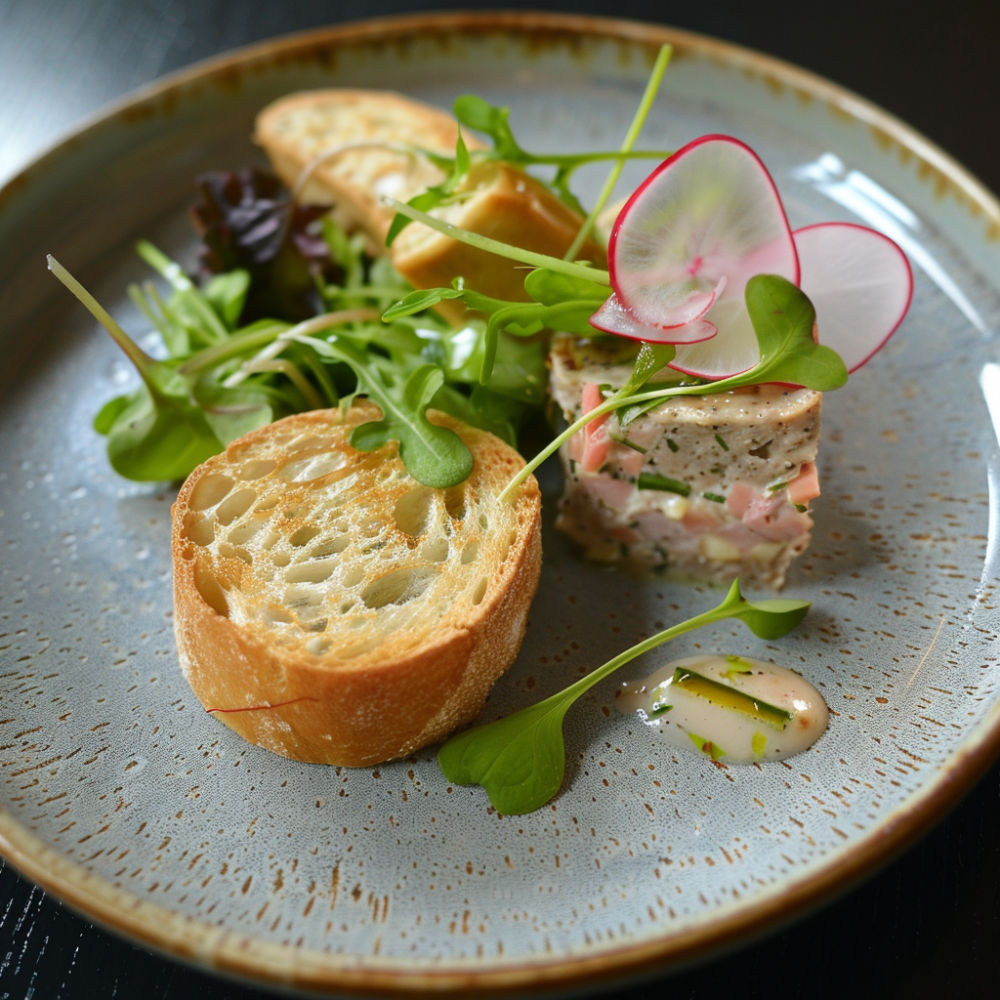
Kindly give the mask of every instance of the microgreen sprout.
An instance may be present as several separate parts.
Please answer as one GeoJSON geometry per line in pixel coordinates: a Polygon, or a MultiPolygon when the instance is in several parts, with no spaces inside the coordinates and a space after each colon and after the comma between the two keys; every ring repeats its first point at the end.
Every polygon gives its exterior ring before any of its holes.
{"type": "Polygon", "coordinates": [[[642,640],[558,693],[496,721],[465,730],[447,740],[439,750],[438,762],[447,779],[460,785],[482,785],[494,807],[503,814],[517,814],[535,811],[555,796],[562,785],[565,771],[565,747],[562,728],[566,712],[581,696],[625,664],[668,641],[706,625],[729,619],[741,620],[758,638],[777,639],[796,627],[809,609],[808,602],[790,599],[769,599],[753,604],[742,597],[738,579],[718,606],[642,640]]]}

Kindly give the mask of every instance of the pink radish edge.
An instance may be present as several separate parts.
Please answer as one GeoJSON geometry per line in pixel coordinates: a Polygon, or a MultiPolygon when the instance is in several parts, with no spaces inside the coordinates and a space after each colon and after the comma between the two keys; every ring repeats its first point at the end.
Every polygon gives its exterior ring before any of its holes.
{"type": "Polygon", "coordinates": [[[612,294],[589,318],[590,325],[602,332],[641,342],[681,344],[696,343],[711,339],[717,334],[717,327],[700,317],[680,326],[670,327],[654,326],[646,323],[627,307],[623,305],[616,294],[612,294]]]}
{"type": "MultiPolygon", "coordinates": [[[[881,241],[887,249],[895,253],[901,265],[901,272],[906,283],[906,289],[902,296],[902,305],[896,318],[885,332],[877,336],[872,347],[857,360],[844,358],[849,373],[853,373],[862,367],[877,353],[882,349],[901,324],[911,305],[914,292],[914,279],[911,265],[905,253],[894,240],[877,230],[857,223],[845,221],[809,224],[794,231],[792,235],[798,252],[802,234],[814,234],[819,231],[829,231],[844,229],[865,234],[865,238],[875,238],[881,241]]],[[[824,339],[822,325],[818,323],[820,342],[838,351],[837,345],[824,339]]],[[[809,288],[803,287],[805,294],[810,295],[809,288]]],[[[799,255],[801,272],[801,253],[799,255]]]]}
{"type": "MultiPolygon", "coordinates": [[[[792,232],[777,185],[761,158],[748,144],[732,136],[719,133],[710,133],[690,141],[660,163],[635,189],[618,212],[610,234],[608,246],[608,261],[610,282],[618,300],[618,306],[623,309],[642,326],[664,330],[679,329],[705,316],[725,289],[725,275],[717,284],[714,293],[706,298],[704,308],[698,307],[698,312],[681,323],[652,321],[634,306],[622,292],[618,274],[618,255],[616,249],[621,230],[635,204],[658,178],[681,159],[708,143],[724,143],[737,147],[753,161],[770,192],[780,220],[780,225],[791,252],[791,270],[785,277],[799,285],[800,270],[792,232]]],[[[703,336],[690,336],[674,339],[660,335],[657,339],[661,342],[692,343],[707,339],[703,336]]],[[[619,332],[616,328],[605,332],[619,332]]],[[[742,295],[742,288],[736,293],[742,295]]]]}

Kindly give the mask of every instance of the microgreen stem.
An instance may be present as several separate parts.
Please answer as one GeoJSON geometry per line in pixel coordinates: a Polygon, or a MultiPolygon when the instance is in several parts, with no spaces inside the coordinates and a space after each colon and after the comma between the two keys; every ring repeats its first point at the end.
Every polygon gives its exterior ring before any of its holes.
{"type": "Polygon", "coordinates": [[[559,692],[551,699],[563,701],[568,698],[576,699],[622,666],[644,654],[673,639],[712,623],[733,617],[733,594],[732,589],[726,599],[718,606],[659,632],[635,644],[559,692]]]}
{"type": "MultiPolygon", "coordinates": [[[[648,115],[673,52],[672,46],[666,44],[661,47],[643,95],[622,144],[621,153],[631,152],[648,115]]],[[[614,162],[594,205],[563,257],[567,260],[574,260],[578,254],[582,245],[593,229],[595,222],[611,195],[624,167],[625,159],[621,157],[614,162]]]]}
{"type": "Polygon", "coordinates": [[[458,241],[477,248],[535,268],[546,268],[570,276],[610,286],[610,277],[607,271],[528,250],[501,242],[461,228],[392,198],[385,198],[384,202],[399,213],[407,217],[458,241]]]}
{"type": "Polygon", "coordinates": [[[329,327],[350,322],[379,320],[380,312],[373,308],[360,307],[321,314],[292,327],[288,323],[278,322],[232,335],[223,343],[211,346],[192,356],[180,369],[182,374],[190,375],[214,366],[248,351],[267,346],[284,339],[293,331],[308,334],[319,332],[329,327]]]}
{"type": "Polygon", "coordinates": [[[190,307],[197,312],[205,330],[217,341],[224,341],[228,336],[228,332],[213,308],[203,297],[195,285],[177,262],[168,257],[149,241],[141,240],[136,247],[137,254],[164,278],[176,292],[190,295],[190,307]]]}
{"type": "Polygon", "coordinates": [[[498,496],[498,500],[504,501],[548,458],[557,451],[559,447],[588,425],[594,419],[627,406],[682,395],[697,395],[725,391],[727,382],[735,381],[739,376],[703,385],[684,385],[626,395],[613,395],[579,417],[554,438],[511,479],[498,496]]]}
{"type": "Polygon", "coordinates": [[[92,315],[105,329],[133,364],[152,394],[159,392],[148,376],[148,369],[154,363],[152,358],[135,343],[94,297],[56,258],[49,254],[47,258],[47,267],[54,275],[88,310],[92,315]]]}
{"type": "Polygon", "coordinates": [[[232,335],[225,342],[203,349],[195,354],[178,369],[184,375],[192,375],[222,363],[245,352],[272,343],[274,339],[288,328],[288,323],[275,323],[232,335]]]}
{"type": "Polygon", "coordinates": [[[324,400],[309,383],[300,369],[294,364],[286,359],[261,359],[247,364],[244,369],[248,373],[267,371],[277,372],[286,376],[299,390],[310,409],[322,409],[325,405],[324,400]]]}
{"type": "Polygon", "coordinates": [[[277,356],[294,340],[321,332],[331,327],[358,320],[378,320],[380,315],[377,310],[366,308],[359,308],[351,310],[341,310],[316,316],[292,326],[284,325],[277,335],[266,341],[262,350],[224,380],[223,385],[228,388],[237,387],[254,369],[254,365],[277,356]]]}

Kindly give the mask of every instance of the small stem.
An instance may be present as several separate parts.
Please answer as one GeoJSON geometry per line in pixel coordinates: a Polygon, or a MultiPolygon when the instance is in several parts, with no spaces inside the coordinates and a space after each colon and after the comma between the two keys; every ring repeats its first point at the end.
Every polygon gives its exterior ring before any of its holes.
{"type": "Polygon", "coordinates": [[[461,228],[392,198],[385,198],[384,202],[403,215],[460,242],[535,268],[545,268],[570,276],[610,286],[610,278],[607,271],[545,255],[501,242],[461,228]]]}
{"type": "Polygon", "coordinates": [[[746,606],[742,603],[732,606],[725,606],[728,602],[676,625],[670,627],[632,646],[565,689],[561,694],[565,696],[571,692],[574,700],[622,666],[634,659],[670,640],[714,622],[733,617],[735,613],[746,606]]]}
{"type": "Polygon", "coordinates": [[[327,404],[308,381],[298,367],[286,359],[261,359],[247,363],[243,370],[248,373],[271,371],[285,375],[299,390],[305,399],[310,409],[322,409],[327,404]]]}
{"type": "Polygon", "coordinates": [[[224,342],[204,349],[195,354],[180,367],[179,371],[185,375],[195,374],[262,345],[268,344],[289,327],[284,323],[275,323],[254,330],[233,334],[224,342]]]}
{"type": "Polygon", "coordinates": [[[702,384],[682,385],[621,396],[613,395],[579,417],[551,441],[515,475],[499,494],[498,500],[506,501],[512,492],[566,441],[596,418],[627,406],[684,395],[702,395],[725,391],[746,384],[744,373],[724,380],[702,384]]]}
{"type": "Polygon", "coordinates": [[[290,327],[286,327],[255,356],[226,378],[222,384],[229,389],[240,384],[252,370],[249,366],[258,361],[265,361],[277,356],[287,347],[290,341],[317,333],[334,326],[353,321],[378,320],[380,316],[379,311],[369,308],[359,308],[321,314],[290,327]]]}
{"type": "Polygon", "coordinates": [[[154,360],[131,339],[114,319],[100,304],[88,290],[55,258],[50,253],[47,257],[47,267],[54,275],[88,310],[92,315],[105,329],[130,360],[149,389],[155,394],[155,388],[148,377],[147,373],[154,360]]]}
{"type": "MultiPolygon", "coordinates": [[[[622,144],[621,153],[630,153],[648,115],[673,51],[672,46],[665,44],[660,49],[657,59],[641,100],[622,144]]],[[[597,218],[608,200],[624,168],[625,158],[620,158],[614,162],[595,203],[564,256],[568,260],[574,260],[584,242],[592,231],[597,218]]]]}
{"type": "Polygon", "coordinates": [[[149,241],[143,240],[137,244],[136,249],[139,256],[163,277],[175,291],[190,296],[189,301],[192,307],[198,314],[205,328],[216,341],[224,341],[228,336],[228,331],[213,308],[177,262],[168,257],[149,241]]]}
{"type": "Polygon", "coordinates": [[[193,374],[263,345],[269,345],[293,330],[309,333],[317,332],[331,326],[349,322],[377,320],[381,317],[379,311],[369,307],[358,307],[321,314],[293,327],[281,322],[231,335],[225,342],[205,349],[192,356],[180,369],[182,374],[193,374]]]}

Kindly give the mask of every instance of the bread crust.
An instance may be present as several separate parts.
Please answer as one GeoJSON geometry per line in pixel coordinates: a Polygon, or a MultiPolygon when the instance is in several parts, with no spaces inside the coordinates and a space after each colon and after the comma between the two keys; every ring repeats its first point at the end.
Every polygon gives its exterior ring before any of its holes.
{"type": "MultiPolygon", "coordinates": [[[[278,540],[274,563],[283,562],[288,540],[332,519],[328,493],[341,490],[336,508],[369,519],[379,540],[415,572],[433,573],[444,542],[435,538],[422,539],[414,524],[401,524],[399,512],[417,485],[403,473],[395,444],[373,453],[356,452],[345,442],[354,425],[380,415],[374,404],[358,400],[346,414],[334,409],[295,415],[248,434],[191,473],[172,508],[175,628],[179,658],[185,675],[203,707],[251,742],[288,757],[307,762],[363,766],[405,756],[440,739],[478,714],[492,685],[514,660],[522,639],[541,566],[540,493],[532,478],[509,504],[498,506],[494,496],[523,460],[499,440],[439,413],[434,420],[458,431],[474,453],[475,468],[465,487],[463,511],[447,512],[447,491],[418,492],[432,514],[445,508],[451,551],[427,591],[401,603],[370,608],[356,599],[363,580],[351,589],[344,574],[303,586],[322,593],[329,609],[354,598],[357,612],[334,615],[322,630],[281,602],[292,572],[275,582],[263,550],[241,551],[239,543],[264,507],[267,523],[257,534],[287,523],[286,537],[278,540]],[[323,460],[314,443],[339,447],[344,463],[308,481],[276,482],[290,466],[282,462],[247,486],[245,480],[285,450],[300,462],[304,449],[323,460]],[[380,635],[380,616],[410,615],[410,625],[392,634],[380,635]],[[488,527],[470,523],[486,509],[469,495],[474,489],[492,504],[488,527]],[[373,501],[371,490],[388,468],[393,472],[385,494],[373,501]],[[243,514],[230,518],[233,509],[244,505],[243,488],[257,496],[243,514]],[[478,554],[466,564],[462,546],[474,543],[478,554]],[[436,548],[421,570],[420,546],[436,548]],[[216,488],[221,476],[234,482],[227,491],[216,488]],[[455,595],[445,607],[437,598],[453,591],[455,595]]],[[[392,576],[393,566],[372,555],[367,566],[369,589],[392,576]]],[[[343,566],[359,572],[353,548],[339,554],[343,566]]],[[[310,566],[305,556],[290,567],[310,566]]]]}

